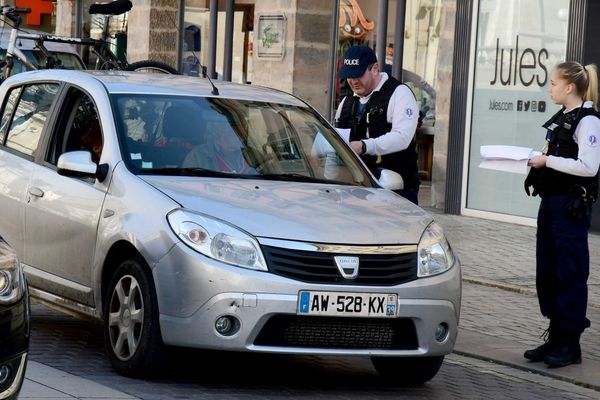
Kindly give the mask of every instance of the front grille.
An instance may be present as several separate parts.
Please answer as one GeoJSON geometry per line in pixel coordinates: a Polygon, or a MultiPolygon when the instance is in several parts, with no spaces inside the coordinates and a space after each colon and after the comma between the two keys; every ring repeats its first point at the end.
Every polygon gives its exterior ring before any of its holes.
{"type": "Polygon", "coordinates": [[[297,347],[318,348],[361,349],[413,350],[418,348],[418,342],[415,327],[412,320],[404,318],[385,319],[369,318],[323,317],[315,317],[288,315],[278,315],[272,317],[265,325],[253,343],[262,346],[297,347]]]}
{"type": "Polygon", "coordinates": [[[417,252],[398,254],[340,254],[312,251],[288,249],[263,245],[262,249],[269,269],[272,273],[301,281],[311,283],[334,284],[355,284],[389,286],[408,282],[417,279],[417,252]],[[358,277],[352,280],[343,278],[336,265],[334,259],[335,255],[354,256],[359,257],[360,261],[358,277]]]}

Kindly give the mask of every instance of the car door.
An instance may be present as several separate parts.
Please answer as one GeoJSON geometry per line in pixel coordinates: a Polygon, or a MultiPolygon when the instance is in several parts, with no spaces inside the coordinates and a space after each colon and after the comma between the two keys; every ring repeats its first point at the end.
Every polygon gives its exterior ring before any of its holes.
{"type": "Polygon", "coordinates": [[[30,281],[35,287],[84,304],[93,305],[91,289],[91,270],[96,242],[97,228],[103,201],[106,195],[106,187],[92,178],[79,178],[59,175],[56,166],[60,155],[65,152],[79,150],[98,151],[97,147],[89,145],[89,135],[100,135],[100,147],[97,161],[101,155],[102,134],[97,109],[90,95],[79,89],[72,87],[67,89],[61,106],[57,108],[57,119],[43,159],[34,168],[28,188],[29,201],[25,215],[25,257],[23,261],[29,266],[30,281]]]}
{"type": "Polygon", "coordinates": [[[24,254],[24,219],[27,197],[27,189],[34,167],[34,162],[46,124],[47,118],[58,91],[59,85],[50,83],[38,83],[29,85],[11,88],[6,95],[0,123],[0,234],[7,242],[11,244],[21,258],[24,254]]]}

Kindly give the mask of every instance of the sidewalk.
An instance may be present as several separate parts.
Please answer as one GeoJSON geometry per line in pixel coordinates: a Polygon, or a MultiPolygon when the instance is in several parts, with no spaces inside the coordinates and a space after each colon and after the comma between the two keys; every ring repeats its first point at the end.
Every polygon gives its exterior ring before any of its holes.
{"type": "Polygon", "coordinates": [[[27,367],[25,380],[18,399],[41,400],[54,399],[58,400],[75,399],[110,399],[119,400],[123,399],[132,400],[137,398],[99,384],[94,382],[59,370],[34,361],[29,361],[27,367]]]}
{"type": "Polygon", "coordinates": [[[463,272],[463,297],[459,336],[455,351],[457,353],[504,364],[574,383],[600,391],[600,324],[600,234],[589,234],[590,258],[589,296],[588,317],[593,325],[583,333],[581,341],[583,354],[583,364],[554,369],[547,368],[544,363],[531,363],[523,358],[523,351],[542,343],[541,337],[549,322],[540,314],[535,288],[535,228],[531,227],[470,217],[441,214],[438,210],[427,209],[443,227],[451,244],[461,260],[463,272]]]}
{"type": "MultiPolygon", "coordinates": [[[[581,365],[574,365],[557,369],[549,369],[542,363],[528,363],[522,356],[525,349],[542,344],[541,336],[548,323],[540,314],[535,289],[535,228],[519,225],[463,216],[446,215],[435,209],[427,209],[443,227],[450,242],[462,262],[463,272],[463,298],[458,341],[455,349],[456,353],[494,362],[537,373],[600,391],[600,303],[600,235],[590,234],[589,240],[591,264],[590,268],[588,317],[593,325],[582,336],[583,361],[581,365]]],[[[20,399],[59,399],[88,398],[133,399],[133,397],[96,383],[32,361],[28,366],[25,382],[20,399]]]]}

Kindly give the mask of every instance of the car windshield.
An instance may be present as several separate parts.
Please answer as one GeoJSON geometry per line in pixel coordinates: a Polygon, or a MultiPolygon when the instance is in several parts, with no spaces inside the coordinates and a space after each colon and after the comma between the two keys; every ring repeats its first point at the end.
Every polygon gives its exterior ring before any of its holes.
{"type": "Polygon", "coordinates": [[[124,159],[130,170],[137,174],[226,177],[313,182],[324,182],[355,185],[372,186],[371,177],[336,132],[326,125],[322,119],[308,107],[234,99],[179,96],[145,95],[127,95],[112,96],[124,159]]]}

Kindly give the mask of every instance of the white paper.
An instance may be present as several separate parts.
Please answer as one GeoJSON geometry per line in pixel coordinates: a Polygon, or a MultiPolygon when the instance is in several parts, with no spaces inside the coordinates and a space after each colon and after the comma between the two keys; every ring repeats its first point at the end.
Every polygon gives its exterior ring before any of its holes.
{"type": "Polygon", "coordinates": [[[521,160],[528,160],[531,156],[533,149],[525,147],[504,145],[485,145],[480,147],[480,152],[481,158],[486,159],[498,159],[521,160]]]}
{"type": "Polygon", "coordinates": [[[480,153],[482,160],[479,166],[480,168],[489,169],[513,173],[527,174],[528,170],[527,162],[531,157],[542,154],[541,153],[530,148],[518,146],[500,145],[485,145],[480,147],[480,153]]]}
{"type": "Polygon", "coordinates": [[[480,168],[496,170],[501,171],[508,172],[512,173],[527,174],[528,168],[527,164],[528,160],[519,160],[497,159],[485,159],[480,162],[479,166],[480,168]]]}
{"type": "Polygon", "coordinates": [[[336,130],[345,142],[349,144],[350,142],[350,129],[342,128],[336,128],[336,130]]]}

